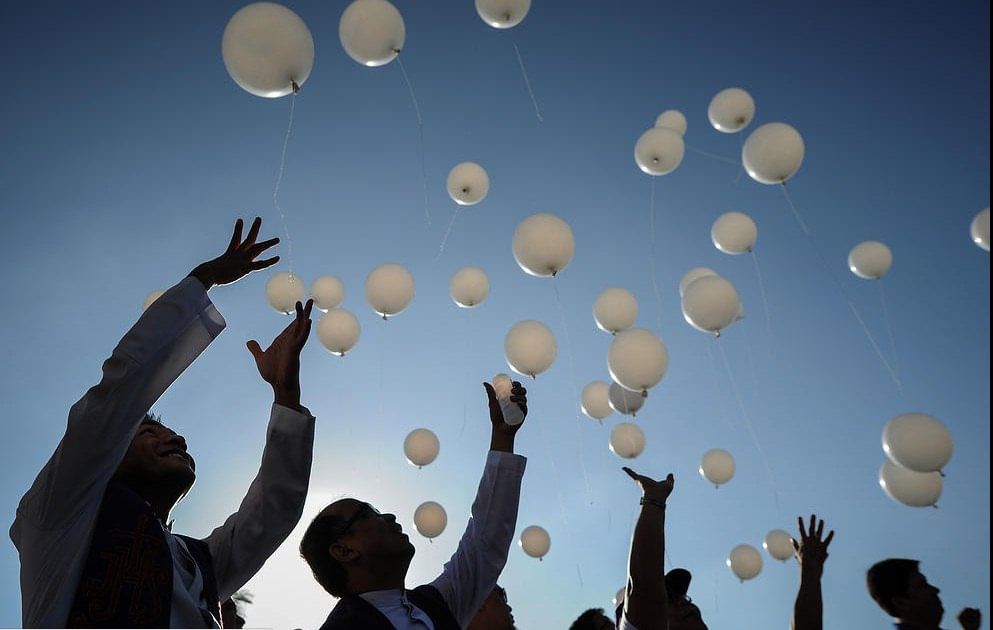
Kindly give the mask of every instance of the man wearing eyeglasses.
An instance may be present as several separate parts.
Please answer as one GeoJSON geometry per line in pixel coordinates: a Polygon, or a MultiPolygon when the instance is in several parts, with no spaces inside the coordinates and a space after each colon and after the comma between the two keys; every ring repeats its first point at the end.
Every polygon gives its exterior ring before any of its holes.
{"type": "MultiPolygon", "coordinates": [[[[471,517],[456,551],[435,581],[412,589],[406,589],[405,578],[415,550],[393,514],[381,513],[366,502],[350,498],[339,500],[323,509],[307,528],[299,550],[320,584],[331,595],[340,598],[320,630],[349,630],[359,628],[366,630],[458,630],[467,626],[475,613],[491,593],[505,564],[516,527],[521,482],[526,459],[513,453],[515,437],[521,425],[509,425],[505,421],[493,387],[484,382],[488,398],[491,426],[490,448],[471,512],[471,517]]],[[[511,399],[527,415],[526,391],[519,382],[514,382],[511,399]]]]}

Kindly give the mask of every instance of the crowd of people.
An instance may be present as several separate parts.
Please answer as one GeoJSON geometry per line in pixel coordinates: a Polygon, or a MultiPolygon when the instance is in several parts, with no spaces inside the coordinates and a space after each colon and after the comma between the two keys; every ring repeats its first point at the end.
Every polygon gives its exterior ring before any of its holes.
{"type": "MultiPolygon", "coordinates": [[[[275,264],[279,258],[258,259],[279,240],[258,241],[262,221],[256,217],[245,238],[240,218],[225,253],[200,265],[152,304],[121,340],[103,365],[102,379],[70,409],[65,434],[19,504],[10,535],[19,553],[23,626],[34,628],[237,628],[245,626],[244,605],[252,600],[240,590],[300,522],[310,480],[315,417],[301,402],[300,354],[310,334],[312,302],[296,304],[296,318],[264,349],[254,339],[246,344],[262,379],[272,387],[273,401],[260,468],[237,511],[203,540],[173,533],[170,512],[192,487],[197,469],[184,438],[149,412],[152,405],[226,326],[207,295],[209,290],[275,264]]],[[[299,551],[318,584],[337,600],[320,630],[362,629],[509,630],[516,627],[505,590],[497,584],[514,537],[525,458],[513,451],[520,424],[507,424],[492,386],[484,382],[492,434],[470,518],[456,551],[435,580],[409,589],[405,580],[415,549],[394,516],[358,498],[343,498],[325,507],[308,525],[299,551]]],[[[643,493],[629,551],[626,588],[612,616],[595,607],[580,613],[569,630],[700,630],[708,627],[688,594],[692,574],[681,567],[664,573],[666,506],[675,484],[672,473],[659,480],[624,468],[643,493]]],[[[901,629],[936,630],[944,614],[937,589],[928,583],[915,560],[889,559],[874,564],[867,573],[868,593],[901,629]]],[[[820,629],[823,615],[821,579],[834,531],[824,534],[824,522],[812,515],[807,525],[800,517],[794,546],[801,573],[792,622],[794,630],[820,629]]],[[[963,629],[980,628],[980,611],[966,608],[957,617],[963,629]]],[[[511,399],[527,415],[527,390],[514,381],[511,399]]]]}

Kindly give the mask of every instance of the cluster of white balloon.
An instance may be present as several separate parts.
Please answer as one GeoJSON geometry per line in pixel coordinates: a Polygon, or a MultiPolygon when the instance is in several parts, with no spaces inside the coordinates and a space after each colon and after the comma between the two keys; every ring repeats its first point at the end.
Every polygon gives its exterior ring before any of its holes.
{"type": "Polygon", "coordinates": [[[950,432],[939,420],[923,413],[907,413],[896,416],[887,423],[882,433],[882,447],[887,457],[879,470],[879,484],[886,494],[896,501],[911,507],[935,506],[943,490],[943,475],[941,471],[951,458],[953,451],[953,443],[950,432]]]}

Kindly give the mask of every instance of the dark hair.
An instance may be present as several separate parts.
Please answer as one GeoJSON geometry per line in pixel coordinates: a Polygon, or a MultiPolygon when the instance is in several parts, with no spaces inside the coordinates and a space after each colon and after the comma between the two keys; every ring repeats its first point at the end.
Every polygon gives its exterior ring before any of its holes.
{"type": "Polygon", "coordinates": [[[599,619],[606,616],[603,608],[591,608],[583,612],[572,624],[568,630],[593,630],[599,626],[594,625],[599,619]]]}
{"type": "Polygon", "coordinates": [[[143,416],[141,423],[152,423],[162,425],[161,416],[150,412],[146,412],[143,416]]]}
{"type": "Polygon", "coordinates": [[[893,598],[906,595],[910,579],[915,574],[919,572],[919,561],[907,559],[886,559],[873,565],[867,572],[867,585],[870,595],[883,610],[894,617],[898,617],[899,613],[894,607],[893,598]]]}
{"type": "Polygon", "coordinates": [[[344,525],[347,520],[330,513],[326,508],[314,518],[308,527],[300,543],[300,555],[308,564],[316,581],[330,594],[341,599],[345,594],[347,573],[344,567],[331,556],[329,550],[332,540],[332,535],[344,525]]]}

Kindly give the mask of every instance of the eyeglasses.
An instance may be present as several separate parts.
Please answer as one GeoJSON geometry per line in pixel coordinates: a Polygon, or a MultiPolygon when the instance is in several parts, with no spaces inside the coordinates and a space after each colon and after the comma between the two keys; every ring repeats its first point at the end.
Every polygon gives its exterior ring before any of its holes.
{"type": "Polygon", "coordinates": [[[347,534],[353,525],[360,520],[371,517],[378,517],[382,514],[375,508],[367,503],[363,503],[352,515],[331,539],[328,543],[333,543],[347,534]]]}

